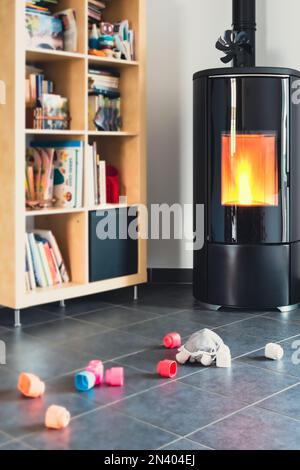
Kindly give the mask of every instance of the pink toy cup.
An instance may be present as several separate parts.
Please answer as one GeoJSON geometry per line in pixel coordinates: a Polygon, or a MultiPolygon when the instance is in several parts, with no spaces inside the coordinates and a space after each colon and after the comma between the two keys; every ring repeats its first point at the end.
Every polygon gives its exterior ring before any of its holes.
{"type": "Polygon", "coordinates": [[[168,378],[174,378],[177,374],[177,365],[176,361],[168,360],[162,360],[164,361],[160,361],[157,366],[157,372],[160,376],[168,378]]]}
{"type": "Polygon", "coordinates": [[[94,360],[90,362],[86,368],[86,371],[93,373],[95,376],[95,385],[100,385],[103,383],[104,373],[104,367],[102,361],[98,360],[94,360]]]}
{"type": "Polygon", "coordinates": [[[59,406],[53,405],[47,409],[47,410],[45,418],[45,426],[50,429],[55,429],[57,430],[66,428],[69,425],[71,416],[70,415],[69,411],[65,408],[59,406]]]}
{"type": "Polygon", "coordinates": [[[106,371],[105,377],[105,381],[107,385],[112,386],[123,386],[124,384],[124,368],[111,368],[106,371]]]}
{"type": "Polygon", "coordinates": [[[179,348],[181,345],[181,337],[178,333],[174,332],[173,332],[166,335],[163,340],[163,343],[166,348],[171,349],[179,348]]]}

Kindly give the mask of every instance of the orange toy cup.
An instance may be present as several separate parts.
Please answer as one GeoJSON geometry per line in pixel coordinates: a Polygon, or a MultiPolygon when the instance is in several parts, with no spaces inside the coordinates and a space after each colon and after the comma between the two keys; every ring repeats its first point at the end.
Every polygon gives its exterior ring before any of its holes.
{"type": "Polygon", "coordinates": [[[69,425],[71,417],[69,411],[65,408],[59,406],[53,405],[47,409],[47,410],[45,418],[45,426],[50,429],[60,430],[65,428],[69,425]]]}
{"type": "Polygon", "coordinates": [[[168,378],[174,378],[177,374],[177,365],[176,361],[168,360],[162,360],[164,361],[160,361],[157,366],[157,372],[160,376],[168,378]]]}
{"type": "Polygon", "coordinates": [[[181,337],[178,333],[174,332],[173,332],[166,335],[163,340],[164,346],[169,349],[173,349],[178,348],[181,346],[181,337]]]}
{"type": "Polygon", "coordinates": [[[38,377],[32,374],[26,373],[21,373],[19,377],[18,384],[18,390],[25,396],[29,398],[37,398],[42,396],[45,392],[45,383],[41,381],[38,377]]]}

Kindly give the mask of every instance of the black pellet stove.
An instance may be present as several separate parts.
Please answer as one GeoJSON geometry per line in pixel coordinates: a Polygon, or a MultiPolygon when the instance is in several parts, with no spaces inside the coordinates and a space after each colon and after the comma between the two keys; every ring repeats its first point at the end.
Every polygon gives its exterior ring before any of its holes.
{"type": "Polygon", "coordinates": [[[194,203],[205,205],[205,241],[203,249],[194,253],[194,294],[197,299],[213,308],[228,307],[253,309],[257,310],[278,308],[283,311],[295,308],[300,302],[300,106],[299,102],[300,72],[283,68],[255,67],[255,0],[233,0],[233,30],[226,32],[224,37],[218,40],[216,47],[226,54],[221,60],[225,63],[233,61],[233,67],[201,71],[194,75],[194,203]]]}

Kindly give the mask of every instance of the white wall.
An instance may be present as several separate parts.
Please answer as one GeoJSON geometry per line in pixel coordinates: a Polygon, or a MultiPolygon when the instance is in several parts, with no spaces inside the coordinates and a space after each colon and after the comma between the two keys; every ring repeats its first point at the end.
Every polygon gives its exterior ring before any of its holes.
{"type": "MultiPolygon", "coordinates": [[[[149,203],[192,203],[192,76],[194,72],[203,69],[222,66],[219,59],[220,55],[214,48],[215,42],[225,29],[231,29],[232,17],[231,0],[148,0],[148,115],[149,203]]],[[[258,29],[257,38],[257,65],[293,67],[300,69],[300,42],[298,38],[300,11],[300,0],[256,0],[258,29]]],[[[185,242],[173,241],[149,241],[149,266],[156,268],[192,268],[192,254],[185,251],[185,242]]],[[[192,224],[192,216],[190,212],[188,223],[192,224]]]]}

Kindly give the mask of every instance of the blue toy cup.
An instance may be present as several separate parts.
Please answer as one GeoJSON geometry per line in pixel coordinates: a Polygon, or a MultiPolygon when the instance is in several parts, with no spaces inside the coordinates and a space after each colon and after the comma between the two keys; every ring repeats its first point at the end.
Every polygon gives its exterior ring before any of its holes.
{"type": "Polygon", "coordinates": [[[77,373],[74,380],[75,386],[76,389],[81,392],[85,392],[91,390],[95,385],[95,376],[93,373],[86,371],[82,371],[84,372],[77,373]]]}

